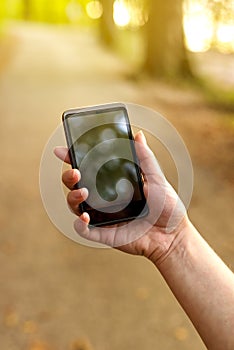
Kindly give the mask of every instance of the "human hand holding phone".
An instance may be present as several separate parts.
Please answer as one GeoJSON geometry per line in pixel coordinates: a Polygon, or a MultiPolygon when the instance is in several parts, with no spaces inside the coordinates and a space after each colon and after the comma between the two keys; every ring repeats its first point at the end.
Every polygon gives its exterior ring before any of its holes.
{"type": "MultiPolygon", "coordinates": [[[[160,262],[165,256],[169,254],[170,249],[183,233],[183,228],[188,225],[188,220],[185,209],[177,194],[168,182],[163,174],[153,153],[148,146],[144,135],[142,130],[135,135],[136,152],[144,175],[144,186],[143,188],[149,209],[149,214],[145,217],[135,220],[132,226],[124,223],[120,223],[108,226],[104,229],[98,227],[90,229],[89,226],[90,218],[87,212],[81,213],[79,209],[79,205],[86,200],[89,194],[87,188],[74,189],[74,185],[81,180],[82,174],[76,169],[71,169],[64,172],[62,178],[64,184],[71,190],[68,194],[67,199],[69,206],[75,214],[79,216],[74,225],[77,232],[86,239],[111,246],[128,253],[146,256],[152,260],[160,262]],[[159,217],[154,217],[156,207],[162,208],[159,217]],[[173,228],[168,231],[168,225],[173,215],[173,228]],[[129,240],[129,237],[138,237],[137,239],[129,240]],[[140,232],[144,232],[143,236],[140,232]]],[[[56,147],[55,152],[56,156],[70,165],[70,159],[67,147],[56,147]]]]}

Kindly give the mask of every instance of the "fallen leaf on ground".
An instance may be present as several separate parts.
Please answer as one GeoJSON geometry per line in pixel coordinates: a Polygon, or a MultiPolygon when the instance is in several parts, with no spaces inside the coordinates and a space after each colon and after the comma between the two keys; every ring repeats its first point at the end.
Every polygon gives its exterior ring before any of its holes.
{"type": "Polygon", "coordinates": [[[93,350],[93,346],[92,348],[90,341],[86,338],[79,338],[77,339],[73,342],[71,346],[71,350],[93,350]]]}

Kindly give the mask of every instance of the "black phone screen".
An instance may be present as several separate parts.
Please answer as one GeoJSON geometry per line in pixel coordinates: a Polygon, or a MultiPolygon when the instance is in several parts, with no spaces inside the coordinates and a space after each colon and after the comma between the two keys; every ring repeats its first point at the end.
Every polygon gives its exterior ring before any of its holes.
{"type": "Polygon", "coordinates": [[[129,220],[146,215],[147,211],[146,202],[143,191],[143,185],[141,173],[136,155],[135,148],[130,125],[126,108],[122,106],[114,107],[106,107],[97,109],[65,112],[63,118],[72,166],[79,169],[81,173],[81,179],[78,186],[87,188],[89,192],[89,197],[81,206],[81,210],[89,212],[90,218],[90,224],[96,226],[114,223],[122,221],[129,220]]]}

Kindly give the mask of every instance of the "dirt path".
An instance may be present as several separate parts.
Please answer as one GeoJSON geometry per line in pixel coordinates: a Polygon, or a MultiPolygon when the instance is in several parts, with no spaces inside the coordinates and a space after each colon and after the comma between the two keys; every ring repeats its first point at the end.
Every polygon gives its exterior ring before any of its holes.
{"type": "MultiPolygon", "coordinates": [[[[168,117],[185,140],[193,160],[195,177],[194,195],[190,209],[190,216],[212,246],[230,266],[234,267],[234,238],[232,225],[233,209],[233,186],[230,170],[232,162],[233,136],[226,126],[220,122],[220,113],[205,106],[201,97],[188,91],[174,90],[160,84],[147,82],[135,83],[124,78],[129,67],[111,54],[98,46],[94,37],[88,32],[65,28],[43,27],[36,25],[17,25],[10,30],[17,42],[13,57],[0,76],[0,95],[1,183],[0,237],[1,293],[0,304],[1,320],[0,326],[1,348],[12,350],[24,349],[29,350],[70,350],[115,350],[119,349],[202,350],[204,346],[157,271],[144,259],[124,255],[115,251],[88,248],[74,243],[58,232],[48,219],[41,202],[38,184],[38,173],[41,154],[47,140],[60,121],[61,112],[70,107],[115,101],[128,101],[152,107],[168,117]]],[[[159,158],[161,151],[155,150],[159,158]]]]}

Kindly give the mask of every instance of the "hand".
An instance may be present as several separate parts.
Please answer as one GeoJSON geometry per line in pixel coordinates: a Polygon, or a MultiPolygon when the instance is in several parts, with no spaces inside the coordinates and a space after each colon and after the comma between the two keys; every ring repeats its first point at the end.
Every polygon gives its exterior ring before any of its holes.
{"type": "MultiPolygon", "coordinates": [[[[174,190],[165,178],[155,158],[153,153],[149,148],[143,133],[140,130],[135,137],[135,143],[137,155],[144,175],[144,191],[149,208],[149,214],[147,217],[135,220],[133,222],[108,226],[104,228],[95,228],[89,229],[89,223],[90,219],[88,213],[80,213],[78,205],[88,198],[88,191],[86,188],[74,189],[74,185],[81,180],[81,174],[77,169],[73,169],[65,171],[62,176],[63,183],[71,190],[67,197],[68,205],[79,218],[75,222],[74,226],[79,235],[87,239],[114,247],[122,251],[133,254],[142,255],[154,261],[154,263],[160,263],[170,253],[177,241],[180,242],[184,229],[189,223],[184,206],[174,190]]],[[[55,152],[56,156],[67,163],[70,163],[67,147],[56,147],[55,152]]]]}

